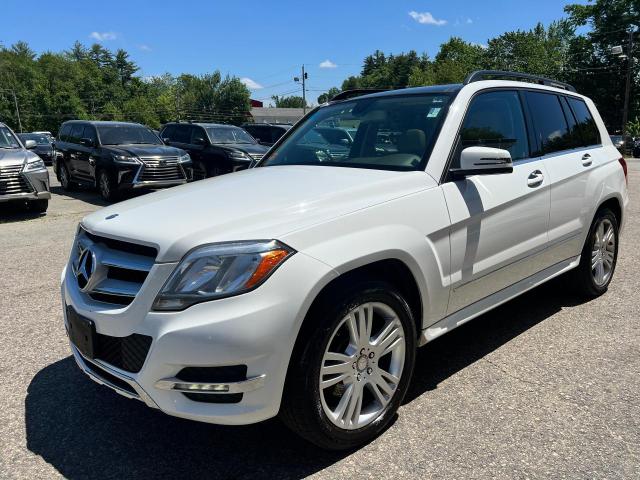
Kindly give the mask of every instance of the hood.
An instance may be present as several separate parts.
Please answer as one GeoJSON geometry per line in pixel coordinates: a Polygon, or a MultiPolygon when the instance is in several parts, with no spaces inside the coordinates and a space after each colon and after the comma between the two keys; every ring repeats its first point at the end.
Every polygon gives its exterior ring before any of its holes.
{"type": "Polygon", "coordinates": [[[4,149],[0,148],[0,167],[3,167],[15,165],[22,165],[27,158],[35,157],[38,156],[31,152],[24,149],[4,149]]]}
{"type": "Polygon", "coordinates": [[[87,216],[82,223],[91,232],[123,240],[128,240],[153,246],[159,249],[158,261],[165,262],[177,261],[190,249],[203,244],[227,241],[267,239],[280,239],[287,233],[306,228],[367,207],[435,186],[436,182],[425,172],[402,172],[336,167],[308,166],[274,166],[246,170],[163,190],[113,205],[87,216]]]}
{"type": "Polygon", "coordinates": [[[165,145],[142,144],[142,145],[134,144],[136,145],[105,145],[103,148],[119,154],[126,154],[141,157],[150,157],[177,156],[184,155],[186,152],[178,148],[165,145]]]}
{"type": "Polygon", "coordinates": [[[241,150],[251,154],[264,154],[270,149],[264,145],[258,144],[225,144],[223,145],[217,145],[222,148],[232,150],[241,150]]]}

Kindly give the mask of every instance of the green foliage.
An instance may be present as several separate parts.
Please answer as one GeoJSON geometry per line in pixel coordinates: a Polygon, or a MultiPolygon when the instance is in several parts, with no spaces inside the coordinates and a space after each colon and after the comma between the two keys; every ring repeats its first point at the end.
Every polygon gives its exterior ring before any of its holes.
{"type": "Polygon", "coordinates": [[[18,42],[8,48],[0,46],[0,120],[17,129],[19,125],[14,102],[14,92],[18,104],[23,130],[49,130],[56,133],[62,122],[73,118],[136,121],[157,129],[162,123],[180,118],[207,121],[239,123],[245,121],[250,107],[248,89],[235,76],[222,79],[219,71],[199,76],[185,74],[175,77],[169,74],[145,79],[136,75],[139,69],[127,52],[121,49],[113,52],[98,44],[86,47],[77,41],[68,51],[59,53],[45,52],[38,56],[25,42],[18,42]]]}
{"type": "Polygon", "coordinates": [[[626,131],[628,135],[630,135],[635,138],[640,137],[640,119],[636,116],[635,120],[628,122],[627,125],[626,131]]]}
{"type": "Polygon", "coordinates": [[[318,103],[321,104],[325,103],[332,99],[335,96],[340,93],[339,89],[335,87],[332,87],[326,92],[317,97],[318,103]]]}
{"type": "Polygon", "coordinates": [[[304,101],[302,97],[298,96],[279,96],[275,95],[271,97],[274,102],[275,107],[280,108],[302,108],[306,106],[304,101]]]}

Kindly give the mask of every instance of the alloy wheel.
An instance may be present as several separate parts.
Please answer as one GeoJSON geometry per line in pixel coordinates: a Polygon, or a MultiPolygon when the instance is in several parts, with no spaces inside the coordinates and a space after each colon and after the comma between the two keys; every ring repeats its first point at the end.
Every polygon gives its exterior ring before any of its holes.
{"type": "Polygon", "coordinates": [[[601,286],[605,285],[610,280],[614,267],[616,243],[616,237],[614,227],[611,221],[604,217],[595,228],[591,256],[591,269],[593,278],[596,285],[601,286]]]}
{"type": "Polygon", "coordinates": [[[396,392],[401,378],[405,360],[405,332],[396,312],[388,305],[378,302],[370,302],[355,307],[343,318],[334,331],[323,356],[321,365],[319,382],[321,403],[324,412],[331,422],[340,428],[350,430],[361,428],[372,422],[382,414],[396,392]]]}
{"type": "Polygon", "coordinates": [[[103,198],[108,199],[110,198],[111,190],[109,179],[106,173],[103,172],[100,176],[99,185],[100,191],[103,198]]]}

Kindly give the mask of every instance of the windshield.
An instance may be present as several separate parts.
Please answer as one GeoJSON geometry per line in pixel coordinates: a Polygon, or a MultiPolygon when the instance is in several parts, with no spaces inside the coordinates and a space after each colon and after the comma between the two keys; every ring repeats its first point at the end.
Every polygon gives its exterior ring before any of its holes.
{"type": "Polygon", "coordinates": [[[31,140],[35,141],[37,145],[50,145],[50,141],[48,137],[42,134],[19,134],[20,139],[24,142],[27,140],[31,140]]]}
{"type": "Polygon", "coordinates": [[[236,127],[206,127],[206,130],[212,144],[255,144],[256,140],[243,129],[236,127]]]}
{"type": "Polygon", "coordinates": [[[0,148],[21,148],[21,146],[14,134],[6,127],[0,125],[0,148]]]}
{"type": "Polygon", "coordinates": [[[156,135],[149,129],[140,125],[97,125],[97,129],[99,134],[102,145],[116,145],[139,144],[148,144],[161,145],[163,144],[157,135],[156,135]]]}
{"type": "Polygon", "coordinates": [[[447,110],[450,98],[446,93],[376,97],[344,102],[320,108],[304,121],[260,166],[291,165],[314,165],[396,170],[420,170],[424,168],[447,110]]]}

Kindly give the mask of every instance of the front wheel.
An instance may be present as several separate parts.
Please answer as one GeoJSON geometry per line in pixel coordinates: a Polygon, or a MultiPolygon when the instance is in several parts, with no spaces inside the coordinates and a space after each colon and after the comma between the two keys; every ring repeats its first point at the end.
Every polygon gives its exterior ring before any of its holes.
{"type": "Polygon", "coordinates": [[[298,434],[324,449],[339,450],[357,447],[373,439],[387,427],[393,418],[407,390],[414,366],[417,334],[410,310],[399,292],[391,285],[381,282],[365,282],[338,298],[327,299],[306,321],[311,322],[312,328],[303,332],[305,345],[300,347],[291,362],[281,414],[285,423],[298,434]]]}
{"type": "Polygon", "coordinates": [[[59,176],[59,180],[64,191],[72,191],[76,185],[71,181],[71,178],[68,169],[64,163],[60,161],[58,174],[59,176]]]}
{"type": "Polygon", "coordinates": [[[606,292],[613,277],[617,261],[619,237],[619,227],[617,219],[613,212],[606,207],[598,211],[593,221],[581,255],[580,264],[573,272],[576,287],[579,293],[591,297],[599,296],[606,292]]]}
{"type": "Polygon", "coordinates": [[[98,177],[98,189],[102,198],[105,200],[110,202],[117,201],[119,197],[116,184],[113,180],[111,175],[105,170],[100,170],[98,177]]]}

